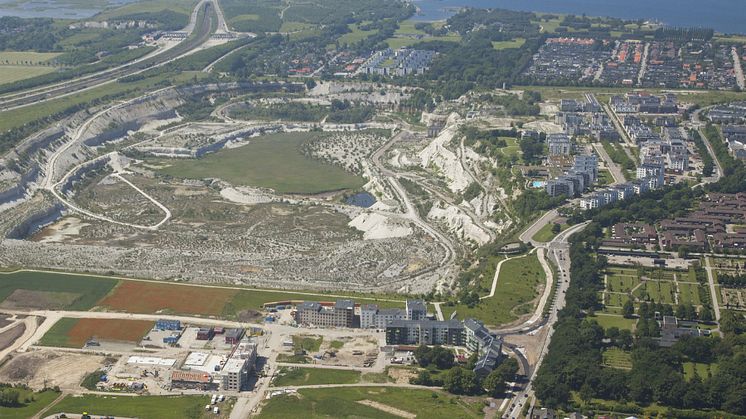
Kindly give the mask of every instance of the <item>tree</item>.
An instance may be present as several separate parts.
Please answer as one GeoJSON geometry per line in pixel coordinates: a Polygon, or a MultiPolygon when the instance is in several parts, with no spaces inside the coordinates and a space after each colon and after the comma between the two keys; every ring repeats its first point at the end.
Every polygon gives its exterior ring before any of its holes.
{"type": "Polygon", "coordinates": [[[556,234],[560,233],[561,229],[561,225],[556,223],[554,223],[551,228],[551,232],[556,235],[556,234]]]}
{"type": "Polygon", "coordinates": [[[463,383],[462,381],[463,369],[459,367],[454,367],[445,373],[443,380],[443,389],[448,392],[454,394],[463,394],[463,383]]]}
{"type": "Polygon", "coordinates": [[[634,305],[630,298],[624,303],[623,310],[623,315],[625,318],[629,318],[633,317],[634,313],[634,305]]]}
{"type": "Polygon", "coordinates": [[[489,395],[496,398],[501,396],[505,391],[507,387],[502,375],[496,368],[483,380],[483,386],[489,395]]]}

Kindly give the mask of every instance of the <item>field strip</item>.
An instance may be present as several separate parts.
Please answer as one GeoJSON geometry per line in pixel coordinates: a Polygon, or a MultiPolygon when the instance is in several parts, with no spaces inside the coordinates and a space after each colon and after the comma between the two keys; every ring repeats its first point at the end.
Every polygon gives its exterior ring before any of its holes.
{"type": "Polygon", "coordinates": [[[63,275],[73,275],[99,278],[116,279],[126,281],[135,281],[149,283],[179,286],[185,286],[233,290],[246,291],[251,291],[273,293],[289,293],[303,295],[323,297],[346,298],[353,298],[376,301],[382,301],[404,303],[405,299],[378,298],[373,296],[367,297],[363,295],[358,296],[350,295],[334,294],[318,293],[307,291],[299,291],[283,289],[278,289],[258,288],[224,285],[219,285],[192,283],[175,283],[162,280],[145,279],[116,276],[99,275],[95,274],[31,269],[23,269],[11,271],[0,271],[0,275],[9,275],[19,272],[28,272],[49,273],[63,275]]]}
{"type": "Polygon", "coordinates": [[[417,415],[382,403],[370,400],[360,400],[355,402],[387,413],[404,418],[409,419],[416,419],[417,415]]]}

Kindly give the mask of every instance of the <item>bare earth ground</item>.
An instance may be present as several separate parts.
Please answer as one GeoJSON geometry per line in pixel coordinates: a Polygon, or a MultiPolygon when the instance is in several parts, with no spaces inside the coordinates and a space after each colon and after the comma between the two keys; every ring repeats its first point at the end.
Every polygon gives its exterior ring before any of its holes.
{"type": "Polygon", "coordinates": [[[76,300],[80,295],[75,293],[61,292],[52,292],[20,289],[16,289],[0,304],[0,308],[12,310],[19,309],[48,309],[52,310],[66,307],[76,300]]]}
{"type": "Polygon", "coordinates": [[[80,383],[86,375],[102,366],[105,357],[100,356],[71,353],[56,353],[45,350],[18,354],[17,356],[0,368],[0,382],[24,383],[35,389],[40,389],[46,386],[49,387],[58,386],[63,389],[80,390],[80,383]]]}
{"type": "Polygon", "coordinates": [[[7,348],[21,336],[22,336],[25,331],[26,326],[22,323],[19,324],[4,332],[0,334],[0,351],[7,348]]]}

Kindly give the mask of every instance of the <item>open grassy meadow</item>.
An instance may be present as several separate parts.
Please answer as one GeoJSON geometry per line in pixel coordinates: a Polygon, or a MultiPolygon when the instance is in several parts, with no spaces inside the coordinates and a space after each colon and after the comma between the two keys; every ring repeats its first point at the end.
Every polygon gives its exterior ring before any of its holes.
{"type": "Polygon", "coordinates": [[[365,182],[362,178],[349,173],[338,167],[305,156],[301,150],[302,144],[320,133],[295,132],[268,135],[252,139],[249,144],[238,148],[224,149],[197,160],[174,161],[160,172],[179,178],[219,178],[236,185],[246,185],[273,189],[279,193],[300,193],[311,194],[339,190],[360,188],[365,182]]]}
{"type": "Polygon", "coordinates": [[[637,319],[627,319],[620,315],[605,314],[601,313],[597,313],[595,317],[591,317],[592,320],[594,320],[601,326],[605,329],[608,329],[612,327],[616,327],[621,330],[625,329],[627,330],[634,331],[636,325],[637,319]]]}
{"type": "MultiPolygon", "coordinates": [[[[490,298],[484,298],[475,306],[471,308],[462,304],[450,306],[443,305],[442,310],[445,318],[449,318],[455,310],[459,319],[471,317],[479,319],[489,325],[499,325],[508,323],[517,319],[522,315],[532,312],[534,307],[533,303],[539,294],[540,287],[545,284],[546,277],[535,253],[503,263],[498,279],[495,295],[490,298]]],[[[481,288],[489,292],[494,274],[494,267],[502,258],[494,257],[487,262],[493,265],[492,269],[487,270],[482,281],[481,288]]]]}
{"type": "MultiPolygon", "coordinates": [[[[533,236],[533,240],[540,242],[548,242],[552,240],[556,235],[552,230],[554,223],[547,223],[533,236]]],[[[569,226],[566,224],[560,224],[560,232],[566,230],[569,226]]]]}
{"type": "Polygon", "coordinates": [[[150,396],[128,397],[86,395],[82,396],[71,395],[66,397],[49,411],[48,414],[63,413],[78,413],[87,412],[94,416],[106,415],[147,419],[191,419],[214,418],[227,418],[229,410],[226,403],[221,404],[221,415],[216,415],[205,411],[204,406],[210,402],[209,396],[150,396]]]}
{"type": "Polygon", "coordinates": [[[59,396],[59,393],[51,390],[40,392],[34,392],[31,390],[17,388],[20,394],[20,399],[30,398],[29,402],[23,403],[17,407],[8,407],[0,406],[0,418],[7,419],[26,419],[32,417],[48,405],[59,396]]]}
{"type": "Polygon", "coordinates": [[[50,73],[55,71],[55,68],[50,66],[25,66],[21,65],[17,66],[13,65],[0,65],[0,84],[6,84],[50,73]]]}
{"type": "Polygon", "coordinates": [[[278,372],[272,384],[275,386],[298,386],[311,385],[334,384],[350,384],[359,382],[361,378],[361,371],[314,368],[310,368],[282,367],[278,372]]]}
{"type": "Polygon", "coordinates": [[[0,273],[0,300],[5,308],[20,308],[84,310],[89,310],[117,284],[118,280],[111,278],[49,272],[21,271],[17,272],[0,273]]]}
{"type": "Polygon", "coordinates": [[[516,48],[520,48],[526,42],[526,38],[520,38],[520,37],[512,40],[506,41],[492,41],[493,48],[499,50],[503,49],[516,48]]]}
{"type": "Polygon", "coordinates": [[[458,397],[446,394],[438,390],[427,390],[379,387],[356,387],[354,388],[300,389],[297,395],[285,395],[274,397],[268,401],[257,417],[262,418],[282,418],[297,417],[298,412],[303,412],[303,417],[308,419],[335,417],[345,417],[381,419],[415,416],[419,418],[440,419],[480,418],[485,415],[480,411],[483,405],[480,401],[470,402],[458,397]]]}
{"type": "Polygon", "coordinates": [[[137,343],[154,325],[153,321],[110,319],[84,319],[62,318],[40,339],[40,345],[47,346],[79,348],[83,347],[88,340],[94,337],[100,341],[111,341],[137,343]]]}

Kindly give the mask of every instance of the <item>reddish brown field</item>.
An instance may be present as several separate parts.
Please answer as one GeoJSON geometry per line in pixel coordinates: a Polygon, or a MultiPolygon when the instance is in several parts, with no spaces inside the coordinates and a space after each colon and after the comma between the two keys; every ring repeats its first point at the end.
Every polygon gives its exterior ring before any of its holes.
{"type": "Polygon", "coordinates": [[[162,284],[133,281],[123,281],[106,297],[100,301],[98,305],[112,310],[136,313],[165,313],[207,315],[221,315],[225,306],[238,291],[232,290],[180,285],[162,284]]]}
{"type": "Polygon", "coordinates": [[[153,328],[155,322],[140,320],[100,319],[87,319],[79,319],[72,328],[67,332],[68,342],[71,347],[82,347],[90,338],[95,336],[98,340],[107,341],[139,342],[144,335],[153,328]]]}

